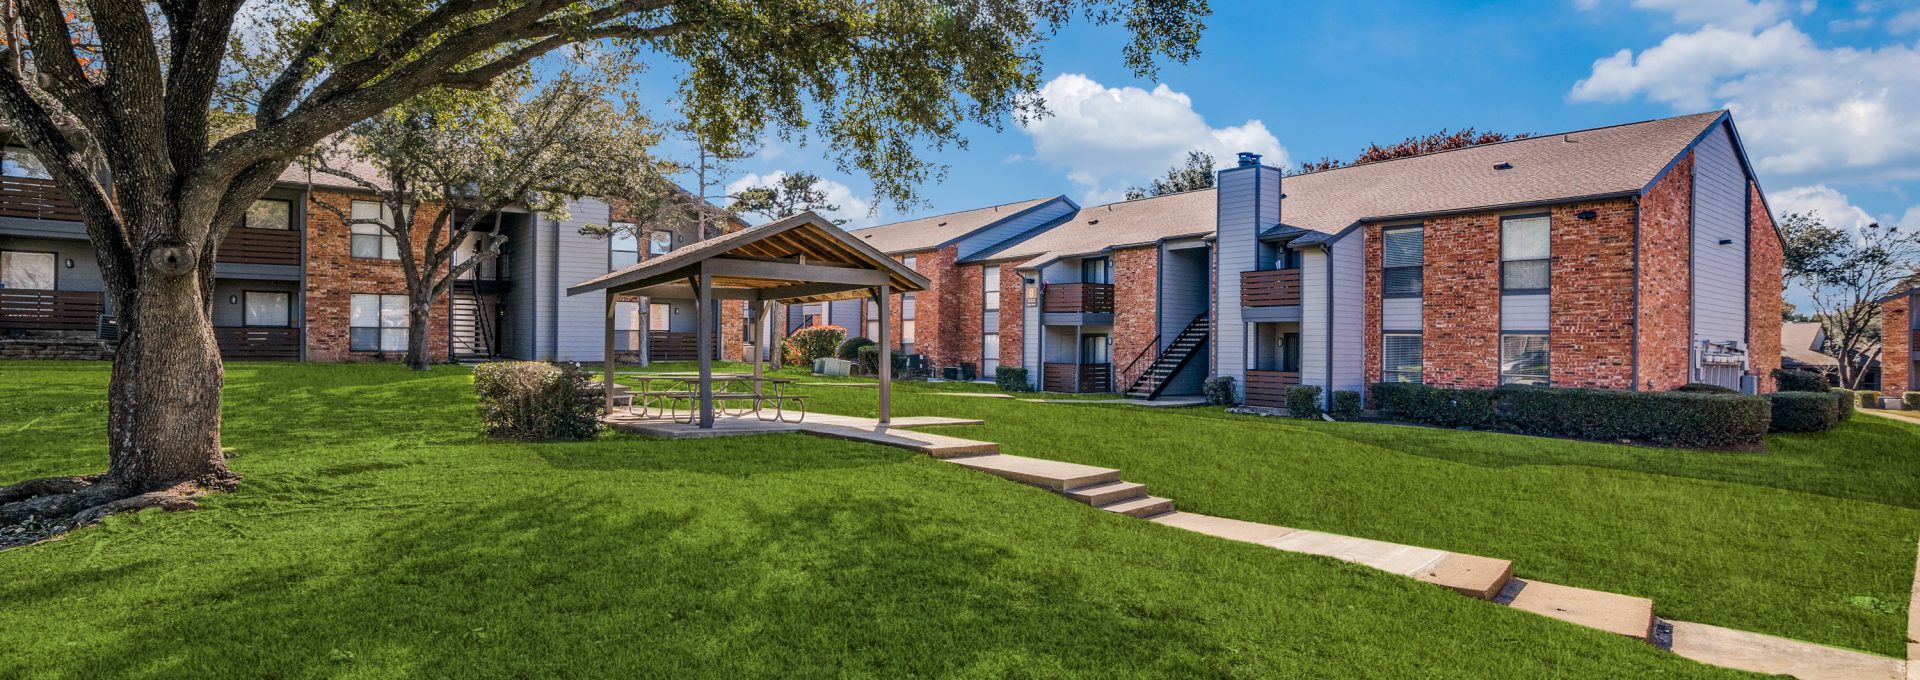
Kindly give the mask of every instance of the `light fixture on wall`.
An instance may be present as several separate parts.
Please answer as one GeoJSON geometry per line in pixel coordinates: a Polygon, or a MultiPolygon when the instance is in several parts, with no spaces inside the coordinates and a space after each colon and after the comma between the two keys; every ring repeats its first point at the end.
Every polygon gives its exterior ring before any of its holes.
{"type": "Polygon", "coordinates": [[[70,258],[65,259],[65,268],[72,269],[74,268],[76,264],[74,259],[70,258]]]}
{"type": "Polygon", "coordinates": [[[238,296],[234,295],[230,295],[228,300],[228,304],[232,305],[234,304],[238,304],[238,296]]]}
{"type": "Polygon", "coordinates": [[[1722,239],[1717,242],[1721,245],[1729,245],[1733,244],[1733,239],[1722,239]]]}
{"type": "Polygon", "coordinates": [[[1577,213],[1577,218],[1583,220],[1592,220],[1597,218],[1597,211],[1588,210],[1577,213]]]}

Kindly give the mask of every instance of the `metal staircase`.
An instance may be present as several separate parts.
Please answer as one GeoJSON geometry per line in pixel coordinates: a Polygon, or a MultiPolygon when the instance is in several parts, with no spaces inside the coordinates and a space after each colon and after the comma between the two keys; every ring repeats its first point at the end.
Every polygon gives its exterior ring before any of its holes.
{"type": "MultiPolygon", "coordinates": [[[[1124,392],[1127,397],[1138,399],[1155,399],[1164,391],[1168,381],[1199,353],[1209,337],[1210,324],[1208,315],[1204,312],[1197,316],[1171,340],[1149,366],[1124,392]]],[[[1155,342],[1149,345],[1149,349],[1158,344],[1158,337],[1155,342]]]]}
{"type": "Polygon", "coordinates": [[[470,292],[456,290],[452,296],[449,324],[451,332],[451,354],[455,360],[484,359],[493,355],[491,339],[491,322],[484,310],[489,309],[492,305],[482,305],[480,300],[470,292]]]}

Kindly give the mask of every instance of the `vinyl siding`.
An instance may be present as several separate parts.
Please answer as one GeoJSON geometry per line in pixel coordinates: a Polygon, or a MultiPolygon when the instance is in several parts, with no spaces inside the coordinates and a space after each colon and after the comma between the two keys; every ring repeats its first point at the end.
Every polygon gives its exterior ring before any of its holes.
{"type": "Polygon", "coordinates": [[[1027,212],[995,224],[957,242],[956,261],[960,261],[1026,233],[1074,211],[1074,206],[1063,198],[1057,198],[1034,207],[1027,212]]]}
{"type": "Polygon", "coordinates": [[[513,222],[507,228],[508,239],[505,246],[507,254],[508,275],[515,288],[506,295],[506,318],[501,351],[503,356],[525,360],[537,359],[536,332],[540,325],[538,313],[540,293],[548,282],[541,281],[535,273],[540,269],[541,259],[536,236],[543,221],[531,215],[529,219],[513,222]]]}
{"type": "MultiPolygon", "coordinates": [[[[1209,262],[1208,249],[1204,243],[1195,242],[1190,244],[1173,244],[1162,249],[1160,273],[1158,333],[1162,339],[1159,351],[1197,316],[1208,310],[1209,262]]],[[[1203,345],[1192,359],[1167,382],[1162,394],[1168,396],[1200,394],[1202,382],[1208,373],[1207,346],[1203,345]]]]}
{"type": "Polygon", "coordinates": [[[1693,256],[1694,260],[1693,327],[1695,340],[1746,341],[1747,182],[1728,131],[1724,125],[1716,128],[1696,147],[1693,207],[1693,256]]]}
{"type": "Polygon", "coordinates": [[[1218,331],[1213,338],[1217,374],[1234,378],[1235,385],[1243,385],[1248,352],[1248,332],[1240,308],[1240,272],[1255,270],[1258,248],[1257,235],[1261,228],[1278,223],[1280,212],[1280,171],[1262,166],[1230,168],[1219,173],[1217,187],[1217,242],[1218,272],[1215,296],[1217,311],[1215,327],[1218,331]]]}
{"type": "MultiPolygon", "coordinates": [[[[1333,352],[1331,386],[1333,390],[1362,391],[1365,385],[1363,328],[1365,315],[1364,230],[1354,230],[1333,243],[1330,255],[1333,281],[1330,298],[1333,318],[1333,352]]],[[[1331,392],[1326,397],[1331,400],[1331,392]]]]}
{"type": "Polygon", "coordinates": [[[1507,294],[1502,296],[1501,307],[1501,331],[1543,331],[1549,329],[1549,294],[1507,294]]]}
{"type": "MultiPolygon", "coordinates": [[[[1012,304],[1023,304],[1022,321],[1023,336],[1022,357],[1022,365],[1027,369],[1030,386],[1038,388],[1043,375],[1040,357],[1042,342],[1041,309],[1040,305],[1025,306],[1024,289],[1021,294],[1012,304]]],[[[1034,278],[1034,272],[1022,272],[1023,277],[1034,278]]]]}
{"type": "Polygon", "coordinates": [[[827,312],[829,325],[837,325],[847,330],[849,337],[859,335],[865,331],[860,324],[862,301],[858,300],[841,300],[831,302],[827,312]]]}
{"type": "Polygon", "coordinates": [[[1422,298],[1407,297],[1409,298],[1387,298],[1382,301],[1382,331],[1393,331],[1422,332],[1422,298]]]}
{"type": "Polygon", "coordinates": [[[553,275],[543,282],[555,286],[553,326],[550,330],[553,359],[565,361],[598,361],[603,357],[605,314],[604,306],[605,294],[600,291],[572,296],[564,295],[564,288],[609,272],[608,241],[578,233],[582,226],[595,223],[604,224],[609,221],[609,206],[603,201],[588,197],[574,202],[568,219],[555,223],[548,220],[549,228],[555,231],[552,237],[557,261],[550,260],[553,275]]]}
{"type": "Polygon", "coordinates": [[[1329,299],[1327,280],[1328,269],[1331,264],[1326,254],[1316,248],[1309,248],[1301,252],[1301,298],[1299,331],[1301,335],[1301,384],[1322,386],[1323,394],[1330,383],[1326,330],[1326,312],[1329,299]]]}

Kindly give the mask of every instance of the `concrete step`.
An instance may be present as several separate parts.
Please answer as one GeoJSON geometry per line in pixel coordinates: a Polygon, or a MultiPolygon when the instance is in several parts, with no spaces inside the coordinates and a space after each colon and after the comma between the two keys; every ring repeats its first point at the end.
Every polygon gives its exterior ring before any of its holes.
{"type": "Polygon", "coordinates": [[[1140,497],[1099,506],[1103,510],[1127,515],[1138,518],[1147,518],[1172,512],[1174,507],[1173,500],[1151,496],[1140,497]]]}
{"type": "Polygon", "coordinates": [[[1471,597],[1490,600],[1500,593],[1511,579],[1512,567],[1511,561],[1456,553],[1450,553],[1438,561],[1414,573],[1413,577],[1422,581],[1442,586],[1471,597]]]}
{"type": "Polygon", "coordinates": [[[1119,481],[1119,470],[1010,455],[1000,454],[949,459],[954,463],[1008,479],[1057,491],[1062,491],[1111,482],[1119,481]]]}
{"type": "Polygon", "coordinates": [[[1448,555],[1446,551],[1315,531],[1302,530],[1262,543],[1267,546],[1289,551],[1326,556],[1405,576],[1411,576],[1431,567],[1448,555]]]}
{"type": "Polygon", "coordinates": [[[1261,544],[1298,531],[1290,528],[1187,512],[1173,512],[1151,518],[1153,522],[1230,540],[1261,544]]]}
{"type": "Polygon", "coordinates": [[[1066,490],[1065,494],[1074,499],[1090,505],[1099,506],[1145,496],[1147,487],[1143,484],[1121,481],[1117,481],[1066,490]]]}
{"type": "Polygon", "coordinates": [[[1645,641],[1650,637],[1653,626],[1653,602],[1649,599],[1536,581],[1524,581],[1515,579],[1509,587],[1518,586],[1518,592],[1506,603],[1514,608],[1645,641]]]}
{"type": "Polygon", "coordinates": [[[954,459],[970,457],[991,457],[999,452],[996,443],[965,439],[943,435],[892,428],[854,428],[814,422],[809,418],[804,429],[820,436],[886,445],[916,451],[938,459],[954,459]]]}
{"type": "Polygon", "coordinates": [[[1749,632],[1679,621],[1669,621],[1672,626],[1672,651],[1681,656],[1707,664],[1760,673],[1791,676],[1800,680],[1904,680],[1905,666],[1898,659],[1749,632]]]}

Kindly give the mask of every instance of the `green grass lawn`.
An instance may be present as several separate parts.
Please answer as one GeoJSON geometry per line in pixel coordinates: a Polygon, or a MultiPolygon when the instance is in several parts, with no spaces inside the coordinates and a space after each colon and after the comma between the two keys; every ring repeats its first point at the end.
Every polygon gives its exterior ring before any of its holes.
{"type": "MultiPolygon", "coordinates": [[[[1920,525],[1920,426],[1862,414],[1828,434],[1769,436],[1765,455],[1648,448],[1428,428],[1231,415],[1218,408],[1148,409],[1119,405],[1032,404],[1005,400],[937,396],[942,389],[990,390],[989,385],[905,384],[897,388],[895,414],[982,417],[984,425],[938,429],[945,434],[1000,442],[1003,452],[1117,468],[1184,510],[1510,559],[1518,576],[1653,598],[1659,615],[1901,656],[1920,525]]],[[[874,413],[872,390],[821,387],[810,390],[827,411],[860,415],[874,413]]]]}
{"type": "MultiPolygon", "coordinates": [[[[224,435],[245,484],[192,512],[122,515],[59,540],[0,552],[0,677],[228,677],[839,676],[1736,677],[1637,642],[1468,599],[1406,578],[1140,522],[905,451],[799,436],[666,443],[616,434],[591,443],[530,445],[480,439],[468,372],[454,367],[417,375],[394,365],[229,365],[224,435]]],[[[1007,437],[1017,450],[1062,458],[1127,457],[1130,478],[1152,480],[1193,508],[1229,513],[1245,484],[1214,489],[1176,464],[1145,465],[1164,435],[1225,435],[1230,442],[1332,435],[1288,424],[1071,405],[1019,405],[947,397],[903,387],[901,411],[988,415],[1001,420],[973,432],[1007,437]]],[[[0,363],[0,480],[95,471],[103,467],[104,363],[0,363]]],[[[1881,527],[1851,562],[1872,585],[1894,529],[1881,527]]],[[[872,390],[817,387],[831,406],[850,410],[872,390]]],[[[1400,535],[1427,522],[1397,516],[1366,533],[1400,535]]],[[[1241,513],[1288,512],[1270,499],[1241,513]]],[[[1161,452],[1171,460],[1203,461],[1189,450],[1161,452]]],[[[1330,495],[1320,495],[1321,506],[1360,505],[1330,495]]],[[[1864,524],[1913,517],[1874,514],[1864,524]]],[[[1876,641],[1886,626],[1858,626],[1876,641]]]]}

